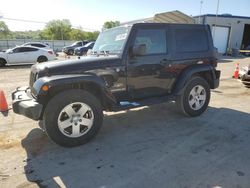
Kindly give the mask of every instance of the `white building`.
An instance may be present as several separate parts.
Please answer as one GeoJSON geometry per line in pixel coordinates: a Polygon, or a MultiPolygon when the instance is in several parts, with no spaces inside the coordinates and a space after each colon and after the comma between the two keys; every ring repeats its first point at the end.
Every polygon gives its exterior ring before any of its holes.
{"type": "Polygon", "coordinates": [[[207,15],[196,16],[194,17],[195,21],[195,23],[206,24],[210,25],[210,26],[214,40],[214,46],[217,47],[219,52],[224,54],[232,49],[243,49],[249,45],[250,45],[250,17],[236,16],[235,16],[228,14],[217,15],[217,17],[213,14],[205,14],[207,15]]]}

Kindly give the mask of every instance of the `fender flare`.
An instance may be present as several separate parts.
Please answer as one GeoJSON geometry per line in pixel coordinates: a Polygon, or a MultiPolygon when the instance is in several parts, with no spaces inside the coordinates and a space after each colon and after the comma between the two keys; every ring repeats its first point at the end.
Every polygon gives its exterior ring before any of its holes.
{"type": "Polygon", "coordinates": [[[33,93],[38,96],[38,100],[40,100],[42,104],[43,103],[47,103],[48,99],[49,100],[48,96],[51,97],[52,92],[59,92],[63,90],[75,88],[72,86],[76,86],[82,89],[82,86],[86,84],[92,84],[96,87],[98,87],[98,94],[100,94],[102,98],[100,99],[104,107],[105,108],[116,103],[115,99],[106,86],[106,85],[103,79],[95,75],[87,74],[72,74],[70,75],[57,75],[49,77],[43,77],[38,79],[34,84],[32,88],[31,88],[33,93]],[[48,85],[50,89],[46,92],[41,89],[44,85],[48,85]]]}
{"type": "Polygon", "coordinates": [[[212,80],[212,86],[211,88],[215,87],[213,85],[213,81],[217,79],[216,77],[215,68],[210,65],[202,64],[204,65],[194,65],[190,67],[187,68],[181,72],[179,76],[178,76],[173,88],[173,93],[174,95],[178,95],[182,94],[186,85],[188,81],[192,76],[193,75],[197,73],[208,72],[210,73],[212,80]]]}

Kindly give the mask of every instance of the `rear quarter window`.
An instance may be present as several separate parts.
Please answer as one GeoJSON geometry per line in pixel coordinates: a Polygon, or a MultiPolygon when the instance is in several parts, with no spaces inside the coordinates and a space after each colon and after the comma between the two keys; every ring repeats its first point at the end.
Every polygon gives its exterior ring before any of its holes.
{"type": "Polygon", "coordinates": [[[180,53],[191,52],[189,53],[196,52],[204,52],[208,51],[209,48],[208,43],[208,39],[207,34],[205,30],[197,29],[177,29],[175,30],[176,46],[176,51],[180,53]]]}
{"type": "Polygon", "coordinates": [[[45,45],[39,44],[31,44],[31,46],[33,46],[41,48],[47,47],[45,45]]]}

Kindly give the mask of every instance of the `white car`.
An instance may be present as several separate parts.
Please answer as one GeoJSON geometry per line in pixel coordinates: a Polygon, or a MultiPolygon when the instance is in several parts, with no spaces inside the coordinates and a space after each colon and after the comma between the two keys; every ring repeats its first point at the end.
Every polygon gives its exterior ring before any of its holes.
{"type": "Polygon", "coordinates": [[[51,49],[51,47],[47,44],[39,42],[30,42],[26,43],[20,46],[30,46],[34,47],[47,49],[51,49]]]}
{"type": "Polygon", "coordinates": [[[53,51],[54,50],[48,50],[34,47],[28,46],[19,46],[12,49],[8,49],[8,50],[4,52],[0,52],[0,66],[2,66],[14,64],[32,64],[37,62],[41,63],[42,62],[50,61],[56,59],[56,57],[53,51]]]}

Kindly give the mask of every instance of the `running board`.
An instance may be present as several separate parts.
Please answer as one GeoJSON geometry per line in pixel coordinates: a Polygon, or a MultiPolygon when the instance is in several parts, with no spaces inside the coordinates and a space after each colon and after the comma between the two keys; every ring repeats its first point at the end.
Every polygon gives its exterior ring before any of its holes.
{"type": "Polygon", "coordinates": [[[120,101],[118,105],[112,110],[116,112],[118,111],[127,110],[140,107],[149,106],[157,104],[159,104],[167,102],[174,100],[174,97],[172,96],[166,96],[162,97],[148,98],[147,99],[132,101],[120,101]]]}

